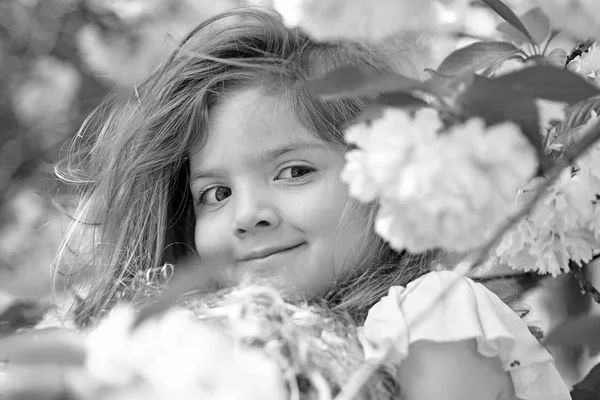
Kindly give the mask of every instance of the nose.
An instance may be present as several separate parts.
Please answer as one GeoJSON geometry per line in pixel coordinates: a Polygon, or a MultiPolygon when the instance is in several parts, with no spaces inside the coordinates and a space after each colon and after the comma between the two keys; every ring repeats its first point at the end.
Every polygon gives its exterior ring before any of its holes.
{"type": "Polygon", "coordinates": [[[276,205],[271,201],[260,199],[255,196],[249,194],[243,197],[238,195],[238,202],[233,224],[233,231],[234,235],[240,238],[258,233],[275,229],[280,225],[281,221],[276,205]]]}

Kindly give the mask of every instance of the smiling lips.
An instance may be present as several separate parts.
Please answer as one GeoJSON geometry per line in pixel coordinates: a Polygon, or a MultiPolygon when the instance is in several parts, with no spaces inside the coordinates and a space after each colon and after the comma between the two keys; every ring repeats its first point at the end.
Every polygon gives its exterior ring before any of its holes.
{"type": "Polygon", "coordinates": [[[271,256],[279,254],[284,253],[297,248],[304,244],[304,243],[294,245],[290,246],[284,246],[268,247],[252,251],[246,254],[237,261],[243,262],[250,261],[257,261],[266,259],[271,256]]]}

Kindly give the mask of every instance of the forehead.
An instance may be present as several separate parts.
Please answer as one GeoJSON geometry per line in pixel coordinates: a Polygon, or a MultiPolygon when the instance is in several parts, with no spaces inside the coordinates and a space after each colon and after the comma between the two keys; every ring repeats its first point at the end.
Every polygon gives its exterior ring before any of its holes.
{"type": "Polygon", "coordinates": [[[295,113],[291,104],[280,96],[265,93],[259,89],[251,88],[225,94],[220,103],[211,112],[205,141],[201,148],[194,151],[194,161],[201,166],[214,164],[226,158],[245,158],[250,154],[269,149],[294,144],[326,144],[322,139],[305,127],[295,113]]]}

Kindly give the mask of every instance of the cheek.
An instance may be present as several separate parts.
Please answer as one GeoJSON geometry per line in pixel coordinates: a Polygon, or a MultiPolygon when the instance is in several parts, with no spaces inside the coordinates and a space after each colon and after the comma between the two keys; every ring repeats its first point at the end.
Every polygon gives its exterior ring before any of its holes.
{"type": "Polygon", "coordinates": [[[206,215],[196,219],[195,224],[195,232],[194,234],[195,246],[198,256],[202,259],[211,259],[224,251],[227,246],[229,230],[227,230],[227,224],[223,217],[216,214],[214,215],[206,215]]]}
{"type": "Polygon", "coordinates": [[[341,218],[349,199],[348,189],[344,183],[340,181],[337,170],[329,172],[327,176],[309,189],[293,201],[295,204],[288,203],[288,212],[294,213],[294,218],[300,226],[304,227],[306,232],[318,233],[332,235],[337,229],[341,218]]]}

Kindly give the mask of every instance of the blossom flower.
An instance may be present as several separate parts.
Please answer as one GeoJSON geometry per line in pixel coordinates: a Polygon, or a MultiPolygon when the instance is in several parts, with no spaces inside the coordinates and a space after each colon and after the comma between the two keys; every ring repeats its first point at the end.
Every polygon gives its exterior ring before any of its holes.
{"type": "Polygon", "coordinates": [[[403,110],[387,109],[382,118],[368,126],[364,124],[351,127],[347,133],[347,140],[358,145],[359,149],[351,152],[347,158],[348,162],[342,174],[342,179],[349,184],[351,194],[365,202],[378,198],[380,203],[375,226],[377,232],[395,248],[418,252],[438,247],[453,251],[463,251],[477,247],[508,214],[518,188],[523,186],[533,174],[537,165],[534,152],[516,125],[508,122],[487,128],[482,120],[475,118],[439,134],[441,124],[434,110],[422,110],[412,118],[403,110]]]}
{"type": "MultiPolygon", "coordinates": [[[[581,178],[582,185],[589,189],[589,194],[590,198],[595,201],[597,195],[600,195],[600,144],[597,143],[589,149],[577,159],[575,164],[577,169],[577,173],[581,178]]],[[[590,117],[578,132],[578,134],[571,137],[571,143],[575,143],[579,140],[581,136],[587,134],[587,129],[598,121],[598,116],[595,111],[592,110],[590,117]]]]}
{"type": "Polygon", "coordinates": [[[412,149],[420,145],[424,146],[435,140],[436,132],[442,128],[441,122],[434,111],[429,109],[420,111],[413,120],[406,112],[389,109],[385,112],[385,116],[372,122],[370,126],[362,124],[351,127],[346,133],[346,140],[357,145],[361,149],[351,151],[346,154],[347,163],[342,175],[342,179],[349,184],[350,192],[354,197],[366,202],[371,201],[387,192],[393,197],[392,182],[396,179],[397,173],[411,155],[412,149]],[[403,134],[412,129],[420,134],[403,134]]]}
{"type": "Polygon", "coordinates": [[[349,191],[351,195],[365,202],[369,202],[375,200],[377,196],[378,189],[375,183],[374,178],[369,171],[367,154],[365,152],[358,150],[354,150],[346,153],[346,164],[344,169],[342,172],[342,180],[349,184],[349,191]]]}
{"type": "MultiPolygon", "coordinates": [[[[595,201],[595,196],[600,194],[600,144],[596,143],[579,157],[575,162],[576,173],[579,177],[582,186],[589,189],[588,197],[595,201]]],[[[559,151],[564,151],[574,144],[580,141],[582,137],[588,134],[589,129],[598,122],[598,114],[592,109],[589,113],[586,121],[581,125],[564,132],[559,132],[548,145],[551,149],[559,151]]]]}
{"type": "Polygon", "coordinates": [[[597,242],[598,243],[600,243],[600,203],[596,202],[594,205],[594,214],[592,223],[594,227],[594,235],[597,242]]]}
{"type": "MultiPolygon", "coordinates": [[[[597,243],[591,223],[594,211],[589,190],[582,175],[573,175],[568,168],[563,173],[557,183],[551,187],[547,196],[537,204],[531,214],[505,235],[495,252],[500,260],[516,270],[535,271],[542,274],[548,273],[556,276],[569,269],[569,261],[572,260],[579,264],[590,261],[597,243]]],[[[520,208],[530,200],[536,188],[543,182],[545,178],[536,178],[517,196],[516,205],[520,208]]]]}
{"type": "MultiPolygon", "coordinates": [[[[564,171],[559,178],[550,188],[546,197],[535,206],[531,214],[505,235],[495,252],[499,260],[513,268],[527,271],[534,270],[542,274],[549,273],[554,276],[569,270],[569,260],[581,265],[591,260],[600,243],[600,213],[596,198],[600,192],[600,144],[596,144],[577,159],[572,167],[564,171]]],[[[581,127],[565,136],[559,134],[548,147],[561,151],[577,142],[590,126],[597,122],[598,115],[592,110],[588,119],[581,127]]],[[[520,191],[514,206],[519,209],[530,201],[535,189],[543,182],[543,178],[536,178],[520,191]]]]}
{"type": "Polygon", "coordinates": [[[274,6],[283,17],[286,24],[291,27],[300,27],[317,39],[356,38],[380,39],[399,31],[438,31],[456,24],[468,6],[468,2],[464,0],[426,0],[419,2],[403,0],[274,0],[274,6]]]}
{"type": "Polygon", "coordinates": [[[115,389],[115,397],[143,398],[151,392],[153,399],[194,399],[199,398],[224,399],[283,399],[285,391],[281,374],[276,364],[259,352],[244,347],[214,328],[195,320],[190,312],[182,310],[171,310],[163,317],[145,322],[137,328],[131,328],[135,313],[129,308],[118,308],[89,335],[86,370],[93,379],[115,389]]]}
{"type": "Polygon", "coordinates": [[[106,320],[90,333],[88,337],[86,367],[90,375],[101,382],[117,385],[124,385],[134,379],[134,365],[130,365],[130,359],[126,357],[128,342],[128,332],[134,320],[135,315],[132,309],[126,308],[116,308],[106,320]]]}
{"type": "Polygon", "coordinates": [[[600,47],[599,49],[595,42],[586,52],[576,57],[568,63],[567,67],[568,69],[585,77],[594,82],[595,84],[600,85],[600,47]]]}

